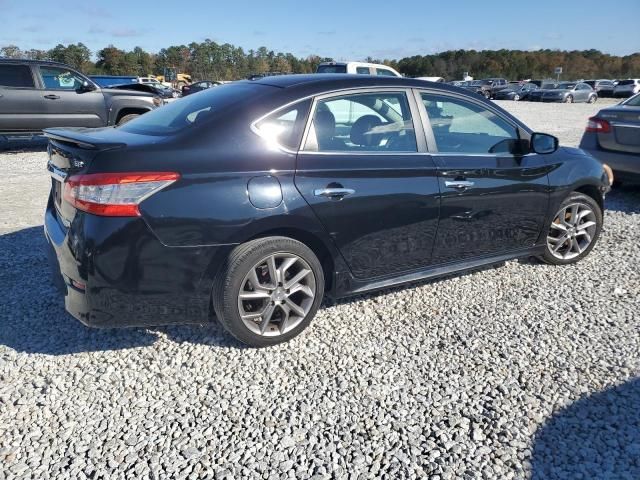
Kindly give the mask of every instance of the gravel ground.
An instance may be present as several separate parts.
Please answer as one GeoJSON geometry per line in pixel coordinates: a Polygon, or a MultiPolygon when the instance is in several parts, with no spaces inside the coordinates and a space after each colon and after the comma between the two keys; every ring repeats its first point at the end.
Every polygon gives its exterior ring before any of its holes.
{"type": "MultiPolygon", "coordinates": [[[[605,227],[599,244],[589,257],[575,266],[556,267],[523,261],[324,306],[306,333],[287,344],[262,350],[241,348],[216,326],[113,330],[89,330],[64,313],[62,301],[48,282],[41,223],[48,185],[44,152],[0,153],[0,281],[4,288],[0,310],[0,478],[398,478],[471,479],[640,478],[640,268],[640,190],[616,190],[608,197],[605,227]]],[[[577,144],[586,119],[601,106],[512,103],[506,106],[533,128],[557,133],[565,144],[577,144]]]]}

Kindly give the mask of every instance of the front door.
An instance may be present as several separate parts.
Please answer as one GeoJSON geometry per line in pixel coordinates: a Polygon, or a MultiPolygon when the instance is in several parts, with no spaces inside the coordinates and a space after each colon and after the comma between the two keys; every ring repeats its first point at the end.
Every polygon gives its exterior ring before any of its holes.
{"type": "Polygon", "coordinates": [[[316,100],[312,112],[312,121],[307,130],[303,147],[298,155],[295,182],[297,187],[329,233],[355,277],[365,279],[384,276],[423,267],[429,263],[438,222],[439,192],[436,168],[430,156],[424,152],[425,144],[421,126],[416,134],[413,120],[420,117],[414,100],[407,95],[407,91],[373,91],[369,89],[342,96],[324,96],[316,100]]]}
{"type": "Polygon", "coordinates": [[[85,78],[67,68],[47,65],[41,65],[39,69],[42,86],[41,94],[44,104],[43,128],[52,127],[100,127],[107,125],[107,114],[104,97],[100,90],[87,91],[82,89],[85,78]]]}
{"type": "Polygon", "coordinates": [[[438,180],[442,191],[440,221],[432,260],[434,264],[454,262],[461,259],[488,256],[527,248],[534,245],[544,226],[548,204],[548,168],[542,156],[528,152],[528,134],[507,117],[479,102],[453,95],[422,92],[421,96],[429,121],[427,133],[437,152],[432,155],[438,168],[438,180]]]}

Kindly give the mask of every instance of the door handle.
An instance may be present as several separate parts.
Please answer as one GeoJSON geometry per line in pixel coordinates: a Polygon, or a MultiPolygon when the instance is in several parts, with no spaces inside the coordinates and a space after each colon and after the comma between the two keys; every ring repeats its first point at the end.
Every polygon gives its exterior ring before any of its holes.
{"type": "Polygon", "coordinates": [[[319,189],[314,190],[314,196],[321,196],[339,200],[346,196],[356,193],[354,189],[342,188],[325,188],[319,189]]]}
{"type": "Polygon", "coordinates": [[[55,100],[60,98],[60,96],[52,94],[51,94],[43,96],[46,99],[55,100]]]}
{"type": "Polygon", "coordinates": [[[448,188],[453,188],[459,190],[466,190],[466,189],[474,186],[474,182],[468,181],[445,181],[445,187],[448,188]]]}

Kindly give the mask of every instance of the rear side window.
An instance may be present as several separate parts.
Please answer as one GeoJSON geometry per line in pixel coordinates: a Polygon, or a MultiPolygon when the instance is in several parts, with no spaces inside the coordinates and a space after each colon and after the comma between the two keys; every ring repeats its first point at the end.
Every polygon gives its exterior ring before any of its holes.
{"type": "Polygon", "coordinates": [[[323,152],[417,152],[415,133],[407,99],[404,93],[388,92],[390,93],[372,93],[347,95],[318,101],[311,128],[305,146],[305,150],[323,152]]]}
{"type": "Polygon", "coordinates": [[[376,75],[381,76],[397,76],[391,71],[386,69],[376,68],[376,75]]]}
{"type": "Polygon", "coordinates": [[[623,80],[619,82],[618,85],[631,85],[635,84],[635,80],[623,80]]]}
{"type": "Polygon", "coordinates": [[[359,74],[366,74],[366,75],[370,74],[370,72],[369,67],[357,67],[356,69],[356,73],[359,74]]]}
{"type": "Polygon", "coordinates": [[[30,67],[25,65],[0,65],[0,86],[11,87],[34,88],[35,86],[30,67]]]}
{"type": "Polygon", "coordinates": [[[304,126],[304,122],[311,102],[308,100],[282,110],[280,110],[270,115],[259,122],[255,126],[261,137],[265,138],[268,142],[272,142],[292,150],[297,150],[300,143],[304,126]]]}

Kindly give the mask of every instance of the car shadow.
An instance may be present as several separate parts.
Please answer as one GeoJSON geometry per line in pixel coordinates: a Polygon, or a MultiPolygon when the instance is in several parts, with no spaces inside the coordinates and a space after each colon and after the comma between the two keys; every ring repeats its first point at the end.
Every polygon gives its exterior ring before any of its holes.
{"type": "Polygon", "coordinates": [[[5,346],[18,352],[54,355],[62,355],[83,352],[117,350],[149,346],[158,340],[160,334],[164,333],[171,339],[178,342],[197,342],[215,346],[241,346],[235,340],[225,335],[218,323],[200,326],[185,325],[148,328],[129,328],[97,329],[86,327],[65,311],[63,297],[52,283],[45,249],[46,245],[42,225],[0,235],[0,284],[3,288],[3,299],[0,305],[0,346],[5,346]]]}
{"type": "Polygon", "coordinates": [[[640,379],[634,379],[623,384],[583,398],[554,414],[548,422],[539,429],[534,438],[532,453],[532,480],[542,480],[566,478],[599,479],[640,479],[640,379]]]}
{"type": "Polygon", "coordinates": [[[605,206],[606,210],[633,214],[640,213],[640,185],[628,185],[615,186],[607,195],[605,201],[605,206]]]}
{"type": "Polygon", "coordinates": [[[47,137],[41,136],[35,136],[31,138],[10,137],[0,136],[0,152],[6,153],[9,152],[41,152],[46,151],[48,143],[47,137]]]}

